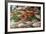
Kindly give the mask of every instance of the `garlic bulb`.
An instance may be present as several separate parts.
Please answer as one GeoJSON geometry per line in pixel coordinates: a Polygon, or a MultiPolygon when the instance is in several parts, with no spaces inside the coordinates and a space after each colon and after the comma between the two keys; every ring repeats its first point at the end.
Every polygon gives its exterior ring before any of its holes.
{"type": "Polygon", "coordinates": [[[40,19],[40,15],[34,15],[39,19],[40,19]]]}
{"type": "Polygon", "coordinates": [[[39,22],[35,22],[37,23],[33,23],[32,26],[36,27],[40,27],[41,25],[41,23],[39,22]]]}
{"type": "Polygon", "coordinates": [[[26,23],[26,24],[31,26],[32,24],[32,22],[30,21],[28,21],[24,23],[26,23]]]}

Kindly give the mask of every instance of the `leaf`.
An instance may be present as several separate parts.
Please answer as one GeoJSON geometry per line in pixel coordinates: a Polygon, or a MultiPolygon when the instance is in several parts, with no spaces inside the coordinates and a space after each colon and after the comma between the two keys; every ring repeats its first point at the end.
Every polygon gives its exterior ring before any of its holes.
{"type": "Polygon", "coordinates": [[[20,20],[20,19],[17,15],[12,17],[11,16],[11,21],[12,19],[16,22],[20,20]]]}
{"type": "Polygon", "coordinates": [[[36,19],[36,17],[35,16],[31,16],[30,15],[29,20],[33,21],[32,20],[36,19]]]}
{"type": "Polygon", "coordinates": [[[22,14],[20,12],[16,11],[16,15],[22,14]]]}

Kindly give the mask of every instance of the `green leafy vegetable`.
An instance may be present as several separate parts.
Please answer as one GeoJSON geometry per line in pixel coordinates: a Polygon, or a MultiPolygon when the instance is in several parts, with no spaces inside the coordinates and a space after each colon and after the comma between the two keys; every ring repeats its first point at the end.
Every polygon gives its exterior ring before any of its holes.
{"type": "Polygon", "coordinates": [[[14,16],[10,18],[12,19],[16,22],[20,20],[21,19],[17,16],[14,16]]]}
{"type": "Polygon", "coordinates": [[[33,20],[37,18],[34,16],[30,16],[29,15],[28,20],[32,21],[33,20]]]}
{"type": "Polygon", "coordinates": [[[20,12],[16,12],[16,15],[22,14],[20,12]]]}

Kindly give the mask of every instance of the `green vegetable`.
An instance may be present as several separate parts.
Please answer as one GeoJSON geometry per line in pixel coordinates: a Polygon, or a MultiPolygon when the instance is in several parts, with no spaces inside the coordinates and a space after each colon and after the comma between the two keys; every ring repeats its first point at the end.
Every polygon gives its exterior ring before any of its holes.
{"type": "Polygon", "coordinates": [[[20,12],[16,12],[16,15],[22,14],[20,12]]]}
{"type": "Polygon", "coordinates": [[[29,15],[28,20],[32,21],[33,20],[37,18],[34,16],[30,16],[29,15]]]}
{"type": "Polygon", "coordinates": [[[22,13],[19,13],[21,12],[15,11],[15,14],[17,15],[13,15],[11,18],[12,21],[12,19],[16,22],[20,20],[20,17],[16,16],[22,13]]]}
{"type": "Polygon", "coordinates": [[[16,22],[20,20],[20,19],[17,15],[12,17],[11,16],[11,21],[12,19],[16,22]]]}

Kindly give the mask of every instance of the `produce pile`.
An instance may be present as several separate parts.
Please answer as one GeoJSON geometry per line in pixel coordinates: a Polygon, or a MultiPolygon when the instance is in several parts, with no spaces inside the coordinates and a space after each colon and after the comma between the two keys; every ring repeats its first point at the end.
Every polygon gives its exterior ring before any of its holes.
{"type": "Polygon", "coordinates": [[[22,6],[15,6],[13,10],[13,7],[12,7],[10,15],[10,20],[11,26],[10,24],[11,28],[28,28],[32,27],[32,28],[36,27],[40,27],[41,25],[41,18],[40,11],[40,7],[34,7],[26,6],[28,7],[22,6]]]}

